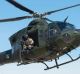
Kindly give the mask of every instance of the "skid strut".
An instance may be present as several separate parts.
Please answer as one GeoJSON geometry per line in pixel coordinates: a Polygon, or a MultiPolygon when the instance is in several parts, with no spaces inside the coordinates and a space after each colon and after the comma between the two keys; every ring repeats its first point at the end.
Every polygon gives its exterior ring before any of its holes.
{"type": "Polygon", "coordinates": [[[46,63],[42,63],[44,64],[48,67],[47,68],[43,70],[48,70],[56,67],[59,68],[59,66],[60,66],[73,62],[79,59],[80,59],[80,56],[74,59],[71,57],[72,59],[69,61],[59,64],[57,63],[57,59],[55,59],[56,65],[51,67],[49,67],[46,63]]]}

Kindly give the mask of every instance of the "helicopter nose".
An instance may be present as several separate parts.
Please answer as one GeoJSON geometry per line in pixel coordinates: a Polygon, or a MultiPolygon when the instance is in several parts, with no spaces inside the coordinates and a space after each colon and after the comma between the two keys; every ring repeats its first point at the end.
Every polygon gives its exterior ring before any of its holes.
{"type": "Polygon", "coordinates": [[[75,36],[80,38],[80,29],[76,29],[74,32],[74,34],[75,36]]]}
{"type": "Polygon", "coordinates": [[[76,29],[77,32],[80,33],[80,29],[76,29]]]}
{"type": "Polygon", "coordinates": [[[74,29],[76,30],[71,30],[67,32],[64,34],[63,33],[63,38],[64,42],[68,43],[74,46],[74,47],[78,47],[80,44],[80,29],[74,29]]]}
{"type": "Polygon", "coordinates": [[[74,36],[75,40],[74,38],[74,44],[78,46],[80,45],[80,29],[76,29],[74,32],[74,36]]]}

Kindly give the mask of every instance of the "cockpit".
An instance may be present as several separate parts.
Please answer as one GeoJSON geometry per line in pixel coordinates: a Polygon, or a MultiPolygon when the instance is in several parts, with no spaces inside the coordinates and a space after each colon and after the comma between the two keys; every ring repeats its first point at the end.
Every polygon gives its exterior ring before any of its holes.
{"type": "Polygon", "coordinates": [[[57,25],[61,31],[66,28],[67,29],[75,29],[74,25],[70,24],[70,23],[58,22],[57,21],[57,25]]]}
{"type": "Polygon", "coordinates": [[[64,30],[64,31],[67,30],[74,30],[75,29],[74,25],[71,24],[66,22],[54,21],[54,22],[49,24],[48,27],[48,33],[50,34],[48,34],[50,38],[53,38],[53,36],[56,37],[59,33],[60,35],[60,32],[64,30]]]}

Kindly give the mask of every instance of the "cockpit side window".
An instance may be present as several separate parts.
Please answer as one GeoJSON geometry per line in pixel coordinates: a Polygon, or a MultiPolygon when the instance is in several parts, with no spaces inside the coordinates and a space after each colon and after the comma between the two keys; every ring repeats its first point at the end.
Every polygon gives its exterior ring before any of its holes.
{"type": "Polygon", "coordinates": [[[66,27],[66,24],[62,22],[58,22],[57,24],[61,31],[62,30],[66,27]]]}
{"type": "Polygon", "coordinates": [[[74,25],[67,23],[66,26],[67,29],[75,29],[74,25]]]}
{"type": "Polygon", "coordinates": [[[58,29],[56,25],[54,25],[52,24],[48,26],[48,32],[49,38],[56,36],[58,32],[58,29]]]}
{"type": "Polygon", "coordinates": [[[74,29],[75,28],[74,25],[67,23],[62,22],[58,22],[57,24],[61,31],[64,29],[74,29]]]}

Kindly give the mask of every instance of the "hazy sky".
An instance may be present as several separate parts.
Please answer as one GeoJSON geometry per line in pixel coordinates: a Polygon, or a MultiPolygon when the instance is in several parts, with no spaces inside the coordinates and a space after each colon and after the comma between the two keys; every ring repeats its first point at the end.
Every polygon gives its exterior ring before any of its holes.
{"type": "MultiPolygon", "coordinates": [[[[57,68],[50,70],[46,71],[42,70],[46,67],[42,64],[33,64],[21,66],[16,67],[17,63],[4,65],[2,66],[0,66],[0,74],[80,74],[80,60],[77,61],[63,66],[62,65],[59,69],[55,69],[57,68]]],[[[80,0],[15,0],[17,1],[29,8],[35,11],[35,12],[42,13],[48,11],[57,9],[72,5],[80,3],[80,0]]],[[[19,30],[23,28],[28,25],[28,23],[33,19],[27,19],[25,20],[14,22],[0,23],[0,52],[4,51],[11,48],[8,38],[13,34],[19,30]]],[[[63,21],[68,15],[69,17],[67,21],[75,25],[76,28],[80,28],[80,7],[76,7],[74,8],[60,12],[53,14],[49,16],[46,16],[50,19],[56,21],[54,20],[63,21]]],[[[15,16],[29,15],[29,14],[16,8],[7,2],[5,1],[7,0],[0,0],[0,19],[2,18],[17,17],[15,16]]],[[[72,56],[76,57],[80,53],[80,49],[79,51],[80,48],[78,48],[77,49],[71,52],[72,56]]],[[[59,61],[64,61],[64,60],[69,57],[65,56],[59,59],[64,59],[59,61]]],[[[50,64],[50,66],[55,64],[53,62],[51,63],[48,63],[48,65],[50,64]]]]}

